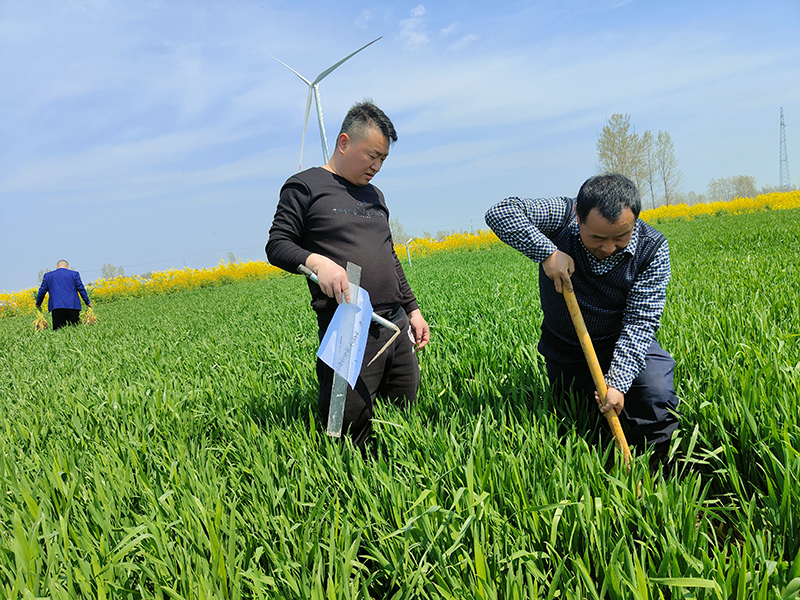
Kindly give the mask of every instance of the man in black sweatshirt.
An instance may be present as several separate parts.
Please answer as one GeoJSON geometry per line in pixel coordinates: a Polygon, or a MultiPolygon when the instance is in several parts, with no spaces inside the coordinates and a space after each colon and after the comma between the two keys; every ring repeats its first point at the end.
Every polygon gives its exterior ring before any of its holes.
{"type": "MultiPolygon", "coordinates": [[[[325,166],[308,169],[289,178],[283,186],[266,247],[270,263],[295,274],[301,263],[317,274],[320,284],[309,283],[312,299],[311,304],[317,315],[320,340],[324,334],[339,303],[351,301],[345,266],[348,261],[362,267],[360,287],[368,291],[374,311],[398,325],[402,331],[391,347],[368,367],[367,362],[384,344],[392,332],[371,324],[365,361],[355,387],[347,391],[343,428],[362,451],[370,434],[374,400],[379,395],[395,403],[415,403],[421,374],[415,353],[429,342],[430,333],[395,253],[389,225],[389,213],[382,192],[370,183],[388,156],[390,144],[398,139],[394,127],[383,111],[367,100],[353,106],[344,119],[333,155],[325,166]]],[[[334,372],[318,358],[317,373],[320,384],[318,406],[322,419],[327,420],[334,372]]]]}

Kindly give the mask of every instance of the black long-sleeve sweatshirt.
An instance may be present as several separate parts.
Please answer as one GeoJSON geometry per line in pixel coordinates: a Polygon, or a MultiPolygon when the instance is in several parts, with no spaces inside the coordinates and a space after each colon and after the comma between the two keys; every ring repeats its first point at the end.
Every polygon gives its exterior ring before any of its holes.
{"type": "MultiPolygon", "coordinates": [[[[292,273],[313,253],[321,254],[345,268],[348,261],[361,266],[361,287],[369,292],[373,308],[377,313],[401,307],[408,313],[419,308],[395,252],[388,222],[389,214],[382,192],[373,185],[357,186],[321,167],[314,167],[290,177],[282,187],[278,205],[269,234],[266,251],[270,263],[292,273]]],[[[313,309],[318,312],[332,312],[336,306],[335,299],[326,297],[316,284],[309,282],[313,309]]]]}

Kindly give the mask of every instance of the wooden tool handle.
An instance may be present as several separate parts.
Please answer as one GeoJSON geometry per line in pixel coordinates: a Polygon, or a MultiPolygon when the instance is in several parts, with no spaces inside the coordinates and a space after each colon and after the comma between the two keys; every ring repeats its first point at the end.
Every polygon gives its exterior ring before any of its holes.
{"type": "MultiPolygon", "coordinates": [[[[577,334],[597,390],[603,403],[606,401],[607,389],[603,374],[584,321],[574,292],[562,287],[564,297],[577,334]]],[[[616,412],[612,409],[606,412],[605,415],[615,439],[618,450],[622,453],[625,466],[629,466],[632,456],[616,412]]]]}

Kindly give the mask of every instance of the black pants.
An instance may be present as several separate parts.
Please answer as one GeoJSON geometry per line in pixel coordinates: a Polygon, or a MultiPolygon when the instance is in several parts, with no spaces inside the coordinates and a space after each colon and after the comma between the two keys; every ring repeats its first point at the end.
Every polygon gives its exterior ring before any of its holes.
{"type": "Polygon", "coordinates": [[[79,324],[80,309],[75,309],[59,308],[51,311],[54,331],[68,324],[75,325],[79,324]]]}
{"type": "MultiPolygon", "coordinates": [[[[680,426],[677,411],[679,401],[675,392],[673,377],[675,363],[670,354],[661,348],[657,341],[653,340],[645,357],[646,367],[634,380],[625,397],[625,403],[622,414],[629,427],[626,437],[629,443],[643,450],[645,446],[669,443],[672,433],[680,426]]],[[[538,350],[545,356],[549,382],[557,395],[568,393],[570,388],[577,394],[586,398],[592,408],[596,405],[594,398],[595,386],[581,347],[564,343],[544,328],[538,350]]],[[[596,345],[595,349],[602,371],[606,373],[611,364],[616,338],[596,345]]]]}
{"type": "MultiPolygon", "coordinates": [[[[375,399],[379,396],[396,404],[407,406],[415,403],[420,381],[420,370],[413,344],[410,339],[408,318],[404,310],[400,308],[391,315],[382,315],[400,328],[402,332],[374,363],[367,365],[395,332],[371,322],[363,365],[354,389],[347,386],[342,432],[347,434],[363,454],[372,429],[371,424],[375,399]]],[[[326,427],[330,406],[330,400],[334,371],[318,358],[317,363],[317,374],[320,385],[318,405],[320,415],[326,427]]],[[[329,314],[318,314],[319,336],[321,340],[333,315],[329,314]]]]}

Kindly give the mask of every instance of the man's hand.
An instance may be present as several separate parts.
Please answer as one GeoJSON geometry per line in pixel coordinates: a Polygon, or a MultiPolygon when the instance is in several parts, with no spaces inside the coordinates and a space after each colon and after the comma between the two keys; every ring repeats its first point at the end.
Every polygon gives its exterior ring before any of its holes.
{"type": "Polygon", "coordinates": [[[624,400],[625,402],[624,394],[618,390],[612,387],[608,387],[607,391],[605,404],[602,403],[599,393],[595,390],[595,398],[602,413],[606,413],[613,408],[617,415],[618,416],[624,408],[624,400]]]}
{"type": "Polygon", "coordinates": [[[414,337],[415,346],[416,350],[419,350],[426,346],[430,339],[430,333],[429,326],[423,317],[420,310],[416,309],[408,315],[410,331],[414,337]]]}
{"type": "Polygon", "coordinates": [[[575,272],[574,260],[568,255],[558,249],[542,262],[542,264],[545,274],[554,282],[555,288],[558,293],[562,293],[562,286],[566,287],[567,290],[572,291],[571,274],[575,272]]]}
{"type": "Polygon", "coordinates": [[[339,305],[343,302],[350,303],[350,297],[349,282],[347,276],[346,270],[333,261],[319,254],[311,254],[305,262],[305,266],[312,270],[317,276],[319,280],[319,285],[323,293],[329,297],[334,297],[339,305]]]}

